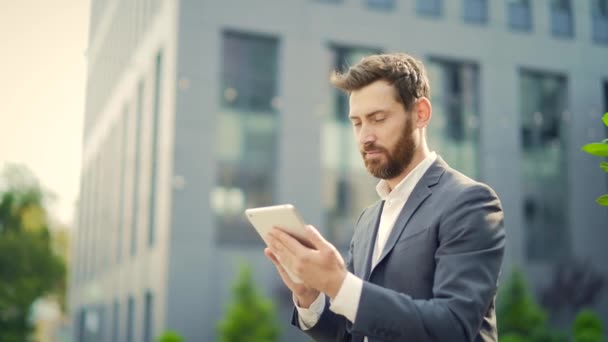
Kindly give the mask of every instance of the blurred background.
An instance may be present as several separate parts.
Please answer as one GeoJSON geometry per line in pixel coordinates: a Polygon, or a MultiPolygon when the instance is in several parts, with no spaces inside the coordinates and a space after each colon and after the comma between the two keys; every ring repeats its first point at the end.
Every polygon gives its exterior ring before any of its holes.
{"type": "Polygon", "coordinates": [[[329,72],[349,66],[370,53],[406,51],[427,65],[432,90],[433,118],[428,132],[430,144],[453,167],[495,188],[503,203],[508,242],[498,306],[501,341],[581,341],[580,336],[596,336],[591,341],[602,341],[608,322],[608,208],[598,205],[594,199],[608,192],[608,176],[599,166],[604,159],[581,152],[582,145],[608,138],[601,116],[608,111],[608,0],[136,0],[26,1],[0,3],[0,116],[0,285],[0,341],[11,341],[214,341],[303,341],[308,339],[289,325],[293,300],[262,252],[264,245],[242,215],[245,208],[290,202],[335,245],[345,252],[358,213],[377,200],[375,181],[363,167],[347,116],[349,99],[328,84],[329,72]]]}

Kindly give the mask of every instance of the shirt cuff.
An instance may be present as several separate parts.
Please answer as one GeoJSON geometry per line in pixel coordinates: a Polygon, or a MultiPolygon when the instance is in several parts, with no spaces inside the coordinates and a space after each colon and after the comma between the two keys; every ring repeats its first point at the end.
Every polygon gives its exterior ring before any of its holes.
{"type": "Polygon", "coordinates": [[[313,303],[307,308],[303,308],[299,307],[295,294],[292,298],[296,309],[298,313],[298,320],[301,330],[307,330],[313,327],[317,323],[320,318],[325,307],[325,295],[322,293],[320,293],[313,303]]]}
{"type": "Polygon", "coordinates": [[[337,314],[344,316],[353,324],[356,317],[363,287],[363,280],[357,277],[353,274],[349,272],[345,278],[335,298],[331,301],[330,310],[337,314]]]}

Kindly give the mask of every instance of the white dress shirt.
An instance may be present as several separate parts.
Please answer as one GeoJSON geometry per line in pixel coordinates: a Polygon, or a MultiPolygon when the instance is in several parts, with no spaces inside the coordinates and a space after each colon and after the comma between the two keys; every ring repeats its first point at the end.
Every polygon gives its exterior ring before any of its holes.
{"type": "MultiPolygon", "coordinates": [[[[436,152],[432,152],[413,169],[392,191],[385,180],[381,180],[376,187],[377,193],[384,202],[374,248],[371,268],[375,267],[388,238],[399,215],[416,185],[437,157],[436,152]]],[[[363,285],[363,280],[349,272],[345,278],[336,296],[331,302],[329,309],[335,313],[343,316],[354,323],[357,313],[363,285]]],[[[319,319],[325,306],[325,295],[321,293],[308,309],[298,307],[294,296],[294,300],[298,314],[300,327],[305,330],[309,329],[315,325],[319,319]]]]}

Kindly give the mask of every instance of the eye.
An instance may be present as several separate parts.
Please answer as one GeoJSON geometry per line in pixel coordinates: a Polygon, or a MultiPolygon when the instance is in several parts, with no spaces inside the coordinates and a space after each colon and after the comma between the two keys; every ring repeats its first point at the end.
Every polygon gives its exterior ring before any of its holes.
{"type": "Polygon", "coordinates": [[[376,115],[377,116],[374,116],[373,120],[376,124],[377,123],[384,121],[386,117],[384,116],[386,115],[376,115]]]}
{"type": "Polygon", "coordinates": [[[352,122],[352,125],[355,127],[359,127],[361,126],[361,122],[357,122],[359,121],[355,122],[352,122]]]}

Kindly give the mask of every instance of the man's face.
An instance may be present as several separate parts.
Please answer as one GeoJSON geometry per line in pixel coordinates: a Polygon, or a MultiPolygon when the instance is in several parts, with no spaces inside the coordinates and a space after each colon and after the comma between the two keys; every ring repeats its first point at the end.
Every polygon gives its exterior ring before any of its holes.
{"type": "Polygon", "coordinates": [[[368,170],[373,176],[383,179],[393,179],[400,175],[413,159],[416,146],[413,136],[414,131],[412,114],[406,112],[400,102],[395,99],[395,91],[392,85],[385,81],[377,81],[361,89],[351,92],[350,99],[350,112],[349,117],[353,125],[354,130],[365,165],[368,170]]]}

